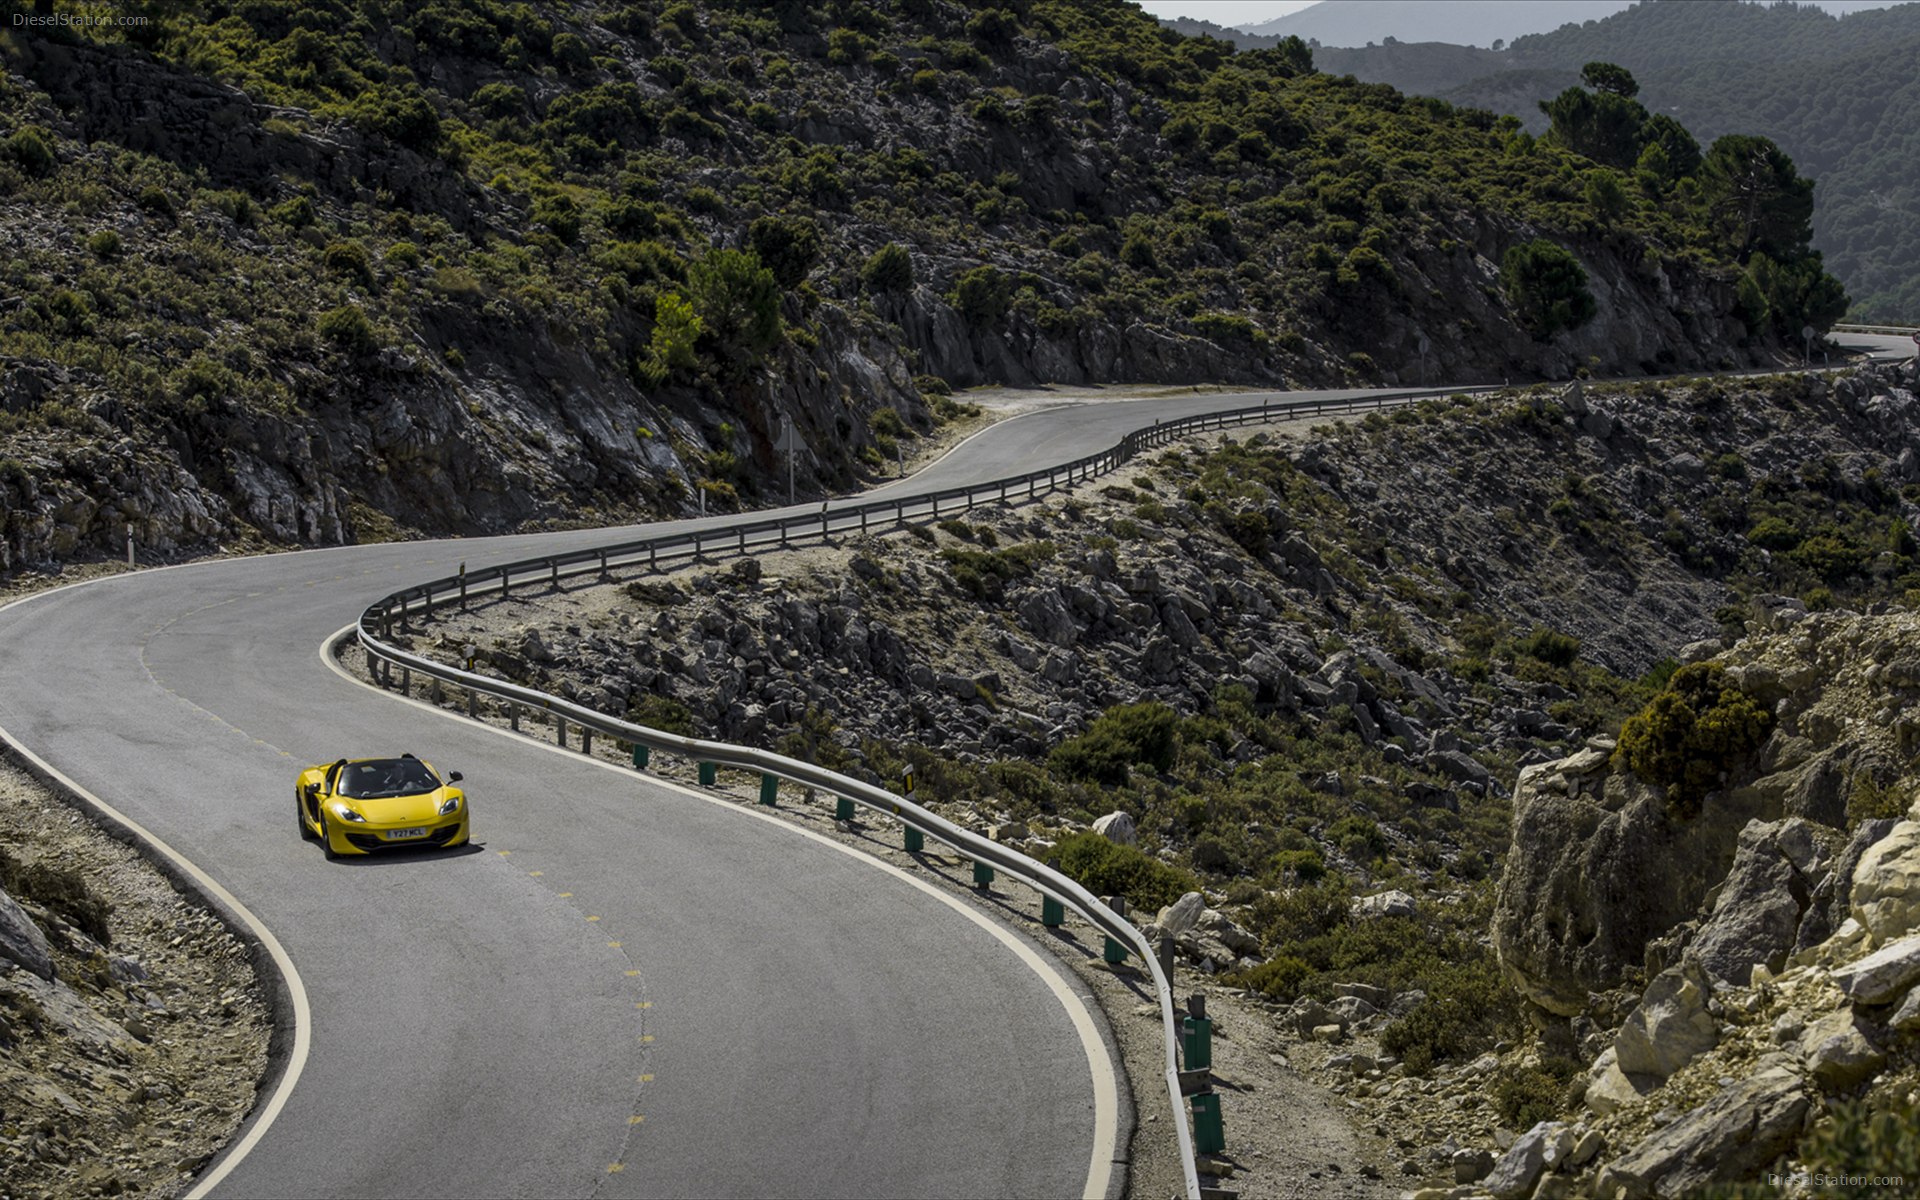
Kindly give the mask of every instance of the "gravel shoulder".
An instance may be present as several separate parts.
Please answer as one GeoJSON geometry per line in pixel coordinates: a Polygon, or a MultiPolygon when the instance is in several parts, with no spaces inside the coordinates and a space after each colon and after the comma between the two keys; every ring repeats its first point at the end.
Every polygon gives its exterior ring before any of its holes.
{"type": "Polygon", "coordinates": [[[95,897],[111,906],[104,945],[39,902],[30,887],[14,897],[45,937],[54,964],[52,981],[0,958],[0,1195],[12,1199],[115,1195],[162,1197],[177,1195],[232,1137],[254,1104],[269,1064],[270,1008],[247,948],[216,916],[179,891],[147,859],[103,831],[9,759],[0,758],[0,848],[19,871],[41,865],[75,871],[95,897]]]}

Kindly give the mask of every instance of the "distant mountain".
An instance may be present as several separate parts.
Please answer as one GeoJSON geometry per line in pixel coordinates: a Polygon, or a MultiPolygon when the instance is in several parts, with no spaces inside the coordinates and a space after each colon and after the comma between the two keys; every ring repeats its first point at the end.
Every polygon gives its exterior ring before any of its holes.
{"type": "MultiPolygon", "coordinates": [[[[1317,69],[1517,117],[1537,134],[1547,127],[1538,104],[1577,82],[1580,67],[1591,60],[1617,63],[1635,73],[1647,108],[1675,116],[1705,144],[1724,133],[1757,133],[1775,140],[1818,183],[1813,239],[1854,297],[1856,318],[1878,320],[1920,320],[1920,82],[1912,68],[1920,58],[1920,2],[1851,11],[1843,17],[1814,4],[1757,4],[1734,0],[1651,0],[1604,19],[1517,38],[1502,52],[1455,44],[1467,35],[1465,26],[1447,42],[1402,42],[1357,48],[1321,45],[1314,54],[1317,69]]],[[[1331,0],[1297,17],[1347,1],[1331,0]]]]}
{"type": "Polygon", "coordinates": [[[1633,0],[1324,0],[1313,6],[1273,20],[1245,26],[1244,31],[1255,36],[1279,38],[1291,35],[1329,47],[1362,47],[1391,38],[1403,42],[1443,42],[1484,47],[1526,35],[1545,33],[1567,24],[1601,20],[1625,10],[1633,0]]]}

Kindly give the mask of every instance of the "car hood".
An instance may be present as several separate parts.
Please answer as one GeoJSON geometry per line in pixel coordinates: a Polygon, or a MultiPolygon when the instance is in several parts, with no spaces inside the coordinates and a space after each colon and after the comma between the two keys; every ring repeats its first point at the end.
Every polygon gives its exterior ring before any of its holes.
{"type": "Polygon", "coordinates": [[[433,791],[404,796],[381,798],[350,798],[343,801],[374,824],[399,824],[436,818],[441,804],[449,797],[460,794],[457,789],[443,787],[433,791]]]}

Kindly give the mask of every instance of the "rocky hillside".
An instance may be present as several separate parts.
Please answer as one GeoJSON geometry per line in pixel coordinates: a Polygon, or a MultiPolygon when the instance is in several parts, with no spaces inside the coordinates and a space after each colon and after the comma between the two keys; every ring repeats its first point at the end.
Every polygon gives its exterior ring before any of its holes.
{"type": "Polygon", "coordinates": [[[138,25],[18,25],[0,45],[0,220],[13,251],[0,268],[0,571],[138,546],[151,559],[227,542],[299,544],[626,518],[753,501],[779,465],[772,443],[792,423],[808,492],[851,487],[884,462],[894,438],[939,419],[945,386],[1041,380],[1409,381],[1425,341],[1437,377],[1553,377],[1764,361],[1775,335],[1740,318],[1731,261],[1702,233],[1683,193],[1592,200],[1589,162],[1476,114],[1317,74],[1297,47],[1233,57],[1215,42],[1177,39],[1118,1],[789,5],[627,1],[134,4],[138,25]]]}
{"type": "Polygon", "coordinates": [[[216,917],[189,901],[137,853],[96,829],[10,761],[0,761],[0,1179],[8,1196],[176,1196],[222,1146],[251,1109],[266,1066],[271,1017],[247,949],[216,917]]]}
{"type": "MultiPolygon", "coordinates": [[[[653,725],[763,744],[887,782],[911,764],[924,801],[1152,912],[1191,966],[1264,996],[1296,1062],[1360,1105],[1407,1148],[1404,1177],[1530,1196],[1544,1167],[1562,1191],[1645,1177],[1662,1195],[1710,1178],[1747,1176],[1789,1149],[1823,1101],[1796,1081],[1792,1133],[1743,1156],[1653,1139],[1656,1112],[1708,1102],[1699,1079],[1656,1096],[1625,1028],[1650,979],[1696,961],[1723,983],[1691,987],[1727,1021],[1724,987],[1758,988],[1846,925],[1864,841],[1905,805],[1911,753],[1899,707],[1910,618],[1848,615],[1914,594],[1920,400],[1870,368],[1840,377],[1530,389],[1483,401],[1432,402],[1348,425],[1180,447],[1061,499],[972,512],[934,526],[446,615],[418,644],[478,649],[481,667],[653,725]],[[1607,1106],[1622,1055],[1635,1098],[1607,1106]]],[[[1774,1019],[1805,998],[1798,992],[1737,1000],[1774,1019]]]]}

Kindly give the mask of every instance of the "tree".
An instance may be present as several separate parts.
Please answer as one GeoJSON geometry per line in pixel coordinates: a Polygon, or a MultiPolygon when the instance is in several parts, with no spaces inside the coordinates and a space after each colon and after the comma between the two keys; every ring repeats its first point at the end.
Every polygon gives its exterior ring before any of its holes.
{"type": "Polygon", "coordinates": [[[1716,140],[1703,160],[1699,175],[1710,232],[1743,264],[1757,251],[1782,261],[1804,257],[1811,237],[1813,181],[1799,177],[1792,160],[1769,139],[1750,135],[1726,135],[1716,140]]]}
{"type": "Polygon", "coordinates": [[[650,338],[648,359],[643,370],[649,382],[656,387],[665,382],[674,372],[689,369],[697,363],[697,343],[705,328],[701,319],[694,310],[693,305],[677,292],[671,292],[657,297],[655,307],[655,325],[650,338]]]}
{"type": "Polygon", "coordinates": [[[1583,67],[1581,77],[1583,84],[1595,91],[1630,99],[1638,95],[1639,86],[1630,72],[1614,64],[1603,62],[1589,62],[1583,67]]]}
{"type": "Polygon", "coordinates": [[[1641,129],[1647,118],[1646,110],[1636,101],[1613,92],[1592,92],[1572,86],[1550,101],[1541,102],[1541,110],[1551,119],[1550,137],[1561,145],[1598,163],[1624,170],[1634,168],[1641,153],[1642,141],[1641,129]]]}
{"type": "Polygon", "coordinates": [[[716,360],[742,367],[753,365],[777,343],[781,335],[780,292],[773,274],[752,251],[720,250],[711,251],[689,268],[689,299],[703,326],[702,344],[712,351],[716,360]]]}
{"type": "Polygon", "coordinates": [[[994,324],[1004,316],[1010,304],[1013,290],[1013,279],[990,265],[982,265],[960,275],[946,298],[969,324],[980,328],[994,324]]]}
{"type": "Polygon", "coordinates": [[[1663,153],[1665,178],[1671,180],[1693,175],[1698,171],[1701,161],[1701,154],[1697,141],[1677,119],[1663,113],[1649,115],[1640,130],[1641,141],[1650,149],[1657,145],[1663,153]]]}
{"type": "Polygon", "coordinates": [[[818,226],[811,218],[803,217],[764,216],[754,220],[749,227],[748,240],[751,249],[772,272],[776,281],[782,288],[791,289],[803,281],[820,256],[822,244],[818,226]]]}
{"type": "Polygon", "coordinates": [[[905,247],[896,242],[890,242],[878,249],[861,268],[861,282],[871,292],[903,292],[912,289],[914,278],[911,256],[905,247]]]}
{"type": "Polygon", "coordinates": [[[1537,340],[1544,340],[1563,329],[1577,328],[1593,316],[1598,307],[1587,286],[1587,274],[1573,253],[1544,238],[1510,248],[1504,256],[1501,274],[1502,283],[1521,320],[1537,340]]]}

